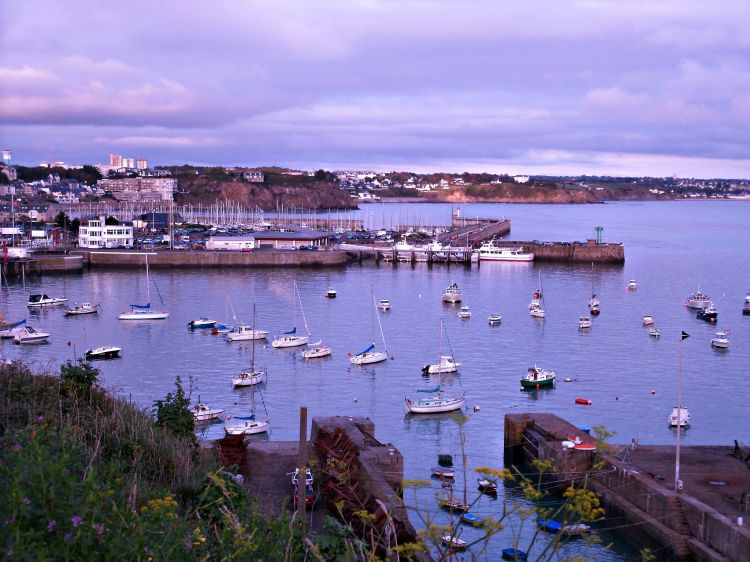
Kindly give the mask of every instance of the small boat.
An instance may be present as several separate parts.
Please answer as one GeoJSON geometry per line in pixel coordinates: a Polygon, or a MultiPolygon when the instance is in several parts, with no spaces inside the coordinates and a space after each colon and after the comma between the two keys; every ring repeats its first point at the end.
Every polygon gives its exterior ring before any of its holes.
{"type": "Polygon", "coordinates": [[[592,401],[588,399],[578,397],[580,398],[575,398],[574,402],[575,404],[584,405],[592,405],[592,401]]]}
{"type": "Polygon", "coordinates": [[[691,417],[689,411],[684,407],[680,407],[674,406],[672,411],[668,418],[668,423],[669,427],[688,427],[690,424],[690,419],[691,417]]]}
{"type": "Polygon", "coordinates": [[[629,290],[633,290],[637,289],[637,283],[635,279],[631,279],[628,284],[628,288],[629,290]]]}
{"type": "Polygon", "coordinates": [[[560,522],[554,520],[546,519],[537,519],[537,527],[542,530],[549,532],[556,533],[561,531],[562,525],[560,522]]]}
{"type": "Polygon", "coordinates": [[[213,409],[202,403],[197,403],[193,408],[193,414],[195,421],[207,421],[219,418],[219,416],[225,411],[222,409],[213,409]]]}
{"type": "Polygon", "coordinates": [[[131,310],[128,312],[124,312],[117,316],[119,320],[160,320],[168,318],[170,314],[168,311],[159,311],[151,309],[150,296],[150,283],[148,259],[148,254],[146,254],[146,261],[145,265],[147,296],[147,304],[141,305],[131,304],[130,306],[131,310]]]}
{"type": "Polygon", "coordinates": [[[363,351],[357,354],[353,354],[349,353],[350,362],[357,365],[371,364],[384,361],[388,359],[387,351],[372,351],[376,348],[373,342],[363,351]]]}
{"type": "Polygon", "coordinates": [[[111,359],[119,357],[120,351],[121,353],[121,348],[112,346],[103,346],[101,347],[93,348],[86,351],[84,355],[86,359],[111,359]]]}
{"type": "Polygon", "coordinates": [[[460,519],[461,523],[464,523],[474,527],[480,527],[486,519],[470,512],[465,512],[460,519]]]}
{"type": "Polygon", "coordinates": [[[642,324],[644,327],[647,326],[652,325],[654,324],[654,320],[652,316],[650,315],[644,315],[643,317],[642,324]]]}
{"type": "Polygon", "coordinates": [[[276,338],[272,342],[272,347],[277,348],[282,348],[297,347],[308,344],[310,333],[304,314],[304,310],[302,307],[301,299],[295,280],[294,285],[295,301],[294,299],[295,321],[296,319],[296,306],[298,301],[300,308],[302,314],[307,335],[297,335],[297,330],[296,326],[276,338]]]}
{"type": "Polygon", "coordinates": [[[426,365],[422,368],[423,374],[444,374],[457,372],[459,367],[461,366],[461,363],[455,361],[453,356],[441,355],[437,364],[430,364],[426,365]]]}
{"type": "Polygon", "coordinates": [[[233,377],[232,382],[234,387],[244,387],[257,385],[267,381],[267,370],[256,370],[252,368],[242,371],[233,377]]]}
{"type": "Polygon", "coordinates": [[[461,310],[458,312],[458,317],[462,319],[470,319],[472,314],[468,306],[463,306],[459,309],[461,310]]]}
{"type": "Polygon", "coordinates": [[[251,326],[243,325],[239,325],[225,335],[228,342],[257,340],[266,338],[269,333],[268,331],[255,329],[251,326]]]}
{"type": "Polygon", "coordinates": [[[591,295],[593,296],[589,300],[588,307],[589,305],[590,314],[593,316],[598,316],[600,313],[600,302],[595,293],[591,295]]]}
{"type": "Polygon", "coordinates": [[[49,306],[57,306],[62,305],[68,301],[68,298],[58,297],[50,297],[45,294],[31,294],[27,303],[27,307],[34,308],[39,308],[49,306]]]}
{"type": "Polygon", "coordinates": [[[596,445],[592,443],[574,443],[573,447],[575,450],[592,452],[596,450],[596,445]]]}
{"type": "Polygon", "coordinates": [[[480,492],[490,495],[496,495],[498,490],[497,482],[483,478],[481,479],[477,479],[478,488],[480,492]]]}
{"type": "Polygon", "coordinates": [[[704,294],[700,291],[695,291],[685,302],[685,306],[693,309],[702,310],[711,304],[710,297],[704,294]]]}
{"type": "Polygon", "coordinates": [[[502,559],[510,561],[524,562],[528,560],[528,554],[524,551],[514,548],[506,548],[502,550],[502,559]]]}
{"type": "Polygon", "coordinates": [[[449,287],[447,287],[442,295],[442,301],[450,304],[461,302],[461,293],[458,287],[457,283],[453,282],[449,287]]]}
{"type": "Polygon", "coordinates": [[[28,344],[41,343],[47,340],[50,336],[50,334],[37,331],[33,328],[27,325],[24,325],[19,332],[14,335],[14,343],[19,344],[28,344]]]}
{"type": "Polygon", "coordinates": [[[648,332],[649,336],[656,338],[660,338],[660,330],[656,327],[651,327],[648,332]]]}
{"type": "Polygon", "coordinates": [[[455,474],[455,470],[450,467],[443,467],[439,466],[437,467],[433,467],[431,470],[432,475],[436,476],[443,479],[450,479],[454,478],[455,474]]]}
{"type": "Polygon", "coordinates": [[[479,261],[505,261],[530,262],[534,260],[534,254],[529,252],[524,252],[522,247],[517,247],[513,248],[496,246],[493,240],[482,244],[478,251],[478,257],[479,261]]]}
{"type": "Polygon", "coordinates": [[[581,329],[587,329],[592,327],[592,321],[590,317],[586,316],[580,316],[578,324],[580,330],[581,329]]]}
{"type": "Polygon", "coordinates": [[[217,322],[216,320],[209,319],[205,317],[201,317],[200,319],[193,320],[188,323],[188,327],[192,329],[201,329],[212,328],[216,326],[217,322]]]}
{"type": "Polygon", "coordinates": [[[501,323],[502,319],[501,315],[497,314],[490,314],[488,318],[488,321],[490,325],[497,325],[501,323]]]}
{"type": "Polygon", "coordinates": [[[580,536],[591,530],[590,526],[584,523],[579,523],[575,524],[564,525],[561,529],[561,534],[569,536],[580,536]]]}
{"type": "Polygon", "coordinates": [[[336,290],[332,289],[329,289],[326,293],[326,298],[333,299],[337,298],[337,294],[336,290]]]}
{"type": "Polygon", "coordinates": [[[443,413],[462,409],[465,404],[465,400],[464,396],[452,397],[443,397],[440,385],[432,389],[421,389],[416,392],[429,393],[433,396],[413,400],[407,397],[404,402],[407,413],[414,414],[443,413]]]}
{"type": "Polygon", "coordinates": [[[385,311],[389,311],[391,308],[391,304],[389,300],[387,299],[380,299],[380,300],[377,306],[381,310],[385,312],[385,311]]]}
{"type": "Polygon", "coordinates": [[[322,340],[317,342],[308,344],[311,348],[304,351],[301,354],[303,358],[308,359],[320,358],[330,356],[332,353],[332,347],[322,344],[322,340]]]}
{"type": "Polygon", "coordinates": [[[92,314],[98,313],[99,305],[85,302],[79,305],[74,303],[74,306],[65,310],[65,315],[70,316],[92,314]]]}
{"type": "Polygon", "coordinates": [[[227,324],[221,323],[216,323],[211,330],[211,333],[214,335],[227,334],[233,331],[233,326],[227,324]]]}
{"type": "Polygon", "coordinates": [[[743,314],[746,315],[750,315],[750,294],[748,294],[744,297],[743,314]]]}
{"type": "Polygon", "coordinates": [[[236,416],[231,419],[235,420],[239,420],[239,421],[230,425],[225,425],[225,433],[228,435],[249,435],[265,433],[270,429],[270,422],[266,420],[262,421],[256,420],[254,415],[246,416],[247,417],[236,416]]]}
{"type": "Polygon", "coordinates": [[[468,544],[466,541],[456,536],[451,536],[450,534],[446,534],[442,536],[442,544],[451,550],[458,551],[462,551],[466,549],[468,544]]]}
{"type": "Polygon", "coordinates": [[[465,512],[469,509],[469,505],[464,501],[451,495],[451,496],[440,498],[438,499],[438,503],[441,508],[453,511],[465,512]]]}
{"type": "Polygon", "coordinates": [[[545,313],[544,309],[538,306],[530,308],[530,313],[532,317],[540,318],[544,318],[545,317],[545,313]]]}
{"type": "Polygon", "coordinates": [[[728,330],[724,331],[717,332],[711,340],[711,346],[720,349],[728,349],[730,341],[728,338],[730,332],[728,330]]]}
{"type": "Polygon", "coordinates": [[[554,371],[542,369],[535,365],[529,368],[526,376],[520,380],[522,389],[536,389],[548,386],[552,386],[557,375],[554,371]]]}
{"type": "Polygon", "coordinates": [[[712,323],[716,323],[718,315],[718,311],[713,304],[709,304],[707,307],[697,313],[696,317],[701,320],[712,323]]]}

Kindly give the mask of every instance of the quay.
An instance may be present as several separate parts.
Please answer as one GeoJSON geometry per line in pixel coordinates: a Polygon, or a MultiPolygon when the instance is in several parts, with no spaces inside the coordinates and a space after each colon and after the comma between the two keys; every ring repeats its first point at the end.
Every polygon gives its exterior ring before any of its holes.
{"type": "Polygon", "coordinates": [[[638,547],[648,547],[659,553],[658,559],[707,562],[721,561],[750,562],[750,531],[746,518],[750,519],[750,450],[742,450],[736,442],[734,448],[713,446],[683,446],[681,450],[681,491],[675,491],[674,474],[675,446],[641,446],[634,442],[627,446],[610,446],[600,453],[562,447],[562,441],[577,435],[585,444],[596,444],[596,440],[582,430],[553,414],[537,413],[521,413],[505,415],[505,463],[507,467],[525,465],[536,459],[549,461],[554,468],[544,476],[558,492],[588,475],[590,488],[599,494],[606,511],[607,525],[638,547]]]}
{"type": "Polygon", "coordinates": [[[3,275],[7,277],[20,278],[30,275],[52,274],[63,273],[80,273],[83,269],[83,256],[60,253],[58,254],[31,254],[31,256],[26,258],[16,258],[5,260],[0,262],[0,266],[3,275]]]}
{"type": "Polygon", "coordinates": [[[590,239],[585,242],[563,242],[513,241],[504,240],[496,242],[499,246],[516,247],[523,247],[525,251],[534,253],[534,261],[582,262],[587,263],[595,262],[620,264],[625,262],[625,251],[622,243],[608,243],[598,242],[594,239],[590,239]]]}

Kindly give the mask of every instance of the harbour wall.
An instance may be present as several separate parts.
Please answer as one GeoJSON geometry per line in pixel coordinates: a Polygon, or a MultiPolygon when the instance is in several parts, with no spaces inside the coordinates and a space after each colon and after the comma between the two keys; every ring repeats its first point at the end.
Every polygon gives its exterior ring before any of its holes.
{"type": "Polygon", "coordinates": [[[53,254],[44,255],[31,254],[29,258],[10,259],[4,262],[0,262],[3,274],[8,277],[19,278],[30,275],[70,273],[78,273],[82,272],[83,266],[83,257],[79,255],[53,254]]]}
{"type": "Polygon", "coordinates": [[[81,250],[76,252],[82,256],[83,263],[90,268],[102,267],[117,268],[133,268],[144,267],[147,258],[149,267],[158,268],[199,268],[286,267],[323,267],[344,265],[351,260],[346,252],[333,250],[317,251],[260,251],[254,252],[208,251],[191,252],[179,251],[136,252],[120,251],[89,251],[81,250]]]}
{"type": "Polygon", "coordinates": [[[550,242],[528,241],[514,241],[502,240],[497,244],[510,247],[521,246],[526,251],[534,253],[534,261],[543,261],[614,263],[624,263],[625,259],[624,247],[622,243],[598,243],[594,240],[589,240],[585,242],[550,242]]]}

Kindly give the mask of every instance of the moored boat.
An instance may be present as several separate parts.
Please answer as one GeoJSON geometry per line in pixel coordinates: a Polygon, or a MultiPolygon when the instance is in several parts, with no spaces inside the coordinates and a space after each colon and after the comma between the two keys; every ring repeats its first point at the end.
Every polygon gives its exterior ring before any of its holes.
{"type": "Polygon", "coordinates": [[[699,290],[695,292],[685,301],[685,305],[689,308],[700,310],[702,310],[711,304],[710,298],[699,290]]]}
{"type": "Polygon", "coordinates": [[[216,320],[205,318],[207,317],[201,317],[201,318],[193,320],[188,323],[188,327],[192,329],[200,329],[213,328],[217,324],[216,320]]]}
{"type": "Polygon", "coordinates": [[[228,324],[220,323],[216,323],[211,330],[211,335],[218,335],[231,333],[233,331],[234,327],[228,324]]]}
{"type": "Polygon", "coordinates": [[[501,315],[497,314],[490,314],[488,318],[488,321],[490,325],[497,325],[501,323],[502,319],[501,315]]]}
{"type": "Polygon", "coordinates": [[[391,308],[391,304],[389,300],[387,299],[380,299],[379,303],[378,304],[378,308],[383,311],[389,311],[391,308]]]}
{"type": "Polygon", "coordinates": [[[387,351],[375,351],[375,343],[372,343],[364,350],[356,354],[349,354],[350,362],[357,365],[371,364],[384,361],[388,359],[387,351]]]}
{"type": "Polygon", "coordinates": [[[442,295],[442,301],[450,304],[461,302],[461,293],[458,287],[457,283],[453,282],[449,287],[447,287],[442,295]]]}
{"type": "Polygon", "coordinates": [[[635,279],[631,279],[628,284],[628,288],[629,290],[633,290],[637,289],[637,283],[635,279]]]}
{"type": "Polygon", "coordinates": [[[469,512],[465,512],[460,519],[461,523],[464,523],[474,527],[480,527],[484,523],[485,519],[473,513],[469,512]]]}
{"type": "Polygon", "coordinates": [[[562,527],[561,523],[557,521],[548,519],[537,519],[537,527],[542,530],[549,532],[556,533],[560,531],[562,527]]]}
{"type": "Polygon", "coordinates": [[[24,325],[14,336],[14,343],[21,344],[32,344],[45,342],[50,336],[50,334],[38,331],[28,325],[24,325]]]}
{"type": "Polygon", "coordinates": [[[254,327],[245,325],[239,325],[226,334],[226,338],[228,342],[257,340],[266,338],[268,336],[269,332],[265,330],[254,329],[254,327]]]}
{"type": "Polygon", "coordinates": [[[202,403],[197,403],[193,408],[193,414],[195,421],[208,421],[219,418],[219,416],[225,411],[222,409],[213,409],[202,403]]]}
{"type": "Polygon", "coordinates": [[[535,389],[548,386],[552,386],[557,375],[554,371],[540,368],[535,365],[529,368],[526,376],[520,380],[522,389],[535,389]]]}
{"type": "Polygon", "coordinates": [[[496,481],[490,480],[485,478],[477,479],[478,488],[480,492],[490,495],[496,495],[498,490],[498,486],[496,481]]]}
{"type": "Polygon", "coordinates": [[[458,314],[458,317],[462,319],[467,319],[471,318],[472,314],[468,306],[462,306],[458,314]]]}
{"type": "Polygon", "coordinates": [[[508,247],[496,246],[493,241],[489,241],[482,244],[478,251],[478,257],[479,261],[505,261],[530,262],[534,260],[534,254],[529,252],[524,252],[522,247],[508,247]]]}
{"type": "Polygon", "coordinates": [[[326,293],[326,298],[333,299],[337,297],[337,291],[333,289],[328,289],[326,293]]]}
{"type": "Polygon", "coordinates": [[[579,320],[578,325],[580,329],[587,329],[592,327],[592,321],[590,317],[586,316],[580,316],[579,320]]]}
{"type": "Polygon", "coordinates": [[[711,302],[702,310],[696,313],[696,317],[707,322],[713,323],[717,322],[718,312],[715,306],[711,302]]]}
{"type": "Polygon", "coordinates": [[[717,332],[711,340],[711,346],[720,349],[728,349],[730,341],[729,341],[728,337],[730,333],[728,330],[717,332]]]}
{"type": "Polygon", "coordinates": [[[648,332],[649,336],[656,338],[660,338],[660,330],[656,327],[651,327],[648,332]]]}
{"type": "Polygon", "coordinates": [[[514,548],[506,548],[502,550],[502,560],[524,562],[528,560],[528,556],[527,552],[514,548]]]}
{"type": "Polygon", "coordinates": [[[118,358],[121,351],[121,348],[113,346],[103,346],[101,347],[93,348],[86,351],[84,355],[86,359],[109,359],[118,358]]]}
{"type": "Polygon", "coordinates": [[[744,299],[743,312],[744,315],[750,315],[750,294],[747,294],[744,299]]]}
{"type": "Polygon", "coordinates": [[[590,314],[593,316],[598,316],[600,313],[600,302],[595,293],[589,301],[588,305],[590,310],[590,314]]]}
{"type": "Polygon", "coordinates": [[[451,550],[458,551],[462,551],[467,548],[468,544],[465,540],[461,539],[457,536],[453,536],[449,534],[442,535],[442,542],[444,546],[451,550]]]}
{"type": "Polygon", "coordinates": [[[652,316],[650,315],[644,315],[643,317],[642,324],[644,326],[654,325],[654,320],[652,316]]]}
{"type": "Polygon", "coordinates": [[[444,374],[457,372],[459,367],[461,366],[461,363],[455,361],[452,356],[444,355],[440,355],[438,363],[425,365],[422,369],[423,373],[428,374],[444,374]]]}
{"type": "Polygon", "coordinates": [[[421,389],[416,391],[419,393],[430,393],[432,396],[421,398],[414,400],[407,397],[404,402],[407,413],[414,414],[444,413],[459,410],[463,408],[465,404],[465,396],[447,397],[442,396],[442,391],[440,385],[436,387],[431,389],[421,389]]]}
{"type": "Polygon", "coordinates": [[[436,476],[442,479],[450,479],[454,478],[455,474],[455,470],[450,467],[443,467],[439,466],[437,467],[433,467],[431,470],[432,475],[436,476]]]}
{"type": "Polygon", "coordinates": [[[146,254],[145,267],[147,295],[147,304],[143,305],[130,304],[130,312],[124,312],[117,316],[119,320],[160,320],[168,318],[170,313],[164,310],[152,310],[150,299],[150,283],[148,259],[148,254],[146,254]]]}
{"type": "Polygon", "coordinates": [[[70,316],[92,314],[98,313],[99,305],[86,302],[79,304],[74,304],[74,306],[65,310],[65,315],[70,316]]]}
{"type": "Polygon", "coordinates": [[[261,369],[257,370],[251,367],[251,368],[242,371],[233,377],[232,382],[234,387],[246,387],[261,384],[267,380],[267,371],[261,369]]]}
{"type": "Polygon", "coordinates": [[[224,430],[227,435],[249,435],[265,433],[270,429],[270,422],[267,420],[257,420],[254,414],[250,416],[236,416],[232,417],[233,423],[229,424],[225,424],[224,430]]]}
{"type": "Polygon", "coordinates": [[[672,411],[668,418],[668,423],[669,427],[688,427],[690,424],[690,419],[691,417],[689,411],[684,406],[680,407],[674,406],[672,411]]]}
{"type": "Polygon", "coordinates": [[[469,509],[469,505],[464,501],[451,495],[438,499],[438,503],[441,508],[452,511],[464,512],[469,509]]]}
{"type": "Polygon", "coordinates": [[[322,344],[322,341],[307,344],[312,347],[302,352],[302,357],[306,359],[310,359],[326,357],[332,355],[332,349],[330,346],[322,344]]]}
{"type": "Polygon", "coordinates": [[[50,297],[46,294],[31,294],[27,303],[27,307],[32,308],[38,308],[50,306],[57,306],[62,305],[68,301],[68,299],[63,297],[50,297]]]}
{"type": "Polygon", "coordinates": [[[569,536],[580,536],[590,531],[591,527],[584,523],[579,523],[575,524],[571,524],[565,525],[561,528],[561,534],[569,536]]]}

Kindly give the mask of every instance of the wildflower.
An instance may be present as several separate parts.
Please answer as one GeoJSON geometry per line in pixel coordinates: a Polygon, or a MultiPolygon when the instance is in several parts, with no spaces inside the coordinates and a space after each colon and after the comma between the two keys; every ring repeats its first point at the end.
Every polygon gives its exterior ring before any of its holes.
{"type": "Polygon", "coordinates": [[[71,521],[74,527],[76,528],[81,525],[82,521],[83,521],[82,517],[78,515],[75,515],[71,517],[71,521]]]}
{"type": "Polygon", "coordinates": [[[74,536],[72,532],[69,532],[64,535],[64,542],[69,544],[70,542],[71,544],[74,540],[74,536]]]}
{"type": "Polygon", "coordinates": [[[104,534],[105,528],[103,524],[99,523],[96,523],[92,525],[92,527],[95,531],[100,536],[104,534]]]}
{"type": "Polygon", "coordinates": [[[47,531],[51,533],[52,532],[56,529],[58,524],[57,523],[55,519],[49,521],[47,527],[47,531]]]}
{"type": "Polygon", "coordinates": [[[21,446],[19,443],[14,443],[13,447],[13,451],[16,452],[17,452],[21,451],[22,447],[21,446]]]}
{"type": "Polygon", "coordinates": [[[24,497],[22,500],[22,503],[26,505],[28,505],[32,502],[31,501],[28,497],[24,497]]]}

